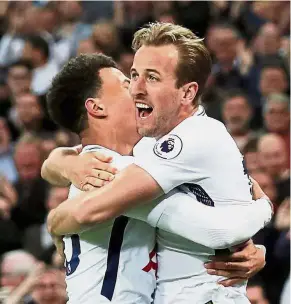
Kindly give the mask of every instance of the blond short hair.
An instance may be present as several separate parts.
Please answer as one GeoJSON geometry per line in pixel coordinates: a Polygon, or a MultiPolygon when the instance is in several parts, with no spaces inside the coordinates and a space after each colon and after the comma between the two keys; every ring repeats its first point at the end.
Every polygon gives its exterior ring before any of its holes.
{"type": "Polygon", "coordinates": [[[195,99],[196,100],[200,97],[202,93],[211,70],[212,63],[210,54],[203,42],[204,39],[198,37],[190,30],[184,27],[170,23],[161,23],[157,22],[155,23],[151,23],[146,27],[139,30],[135,33],[132,45],[133,50],[136,51],[144,45],[147,46],[159,46],[173,44],[178,49],[179,55],[179,60],[176,71],[177,81],[177,87],[180,87],[186,83],[194,81],[198,83],[199,89],[195,99]]]}

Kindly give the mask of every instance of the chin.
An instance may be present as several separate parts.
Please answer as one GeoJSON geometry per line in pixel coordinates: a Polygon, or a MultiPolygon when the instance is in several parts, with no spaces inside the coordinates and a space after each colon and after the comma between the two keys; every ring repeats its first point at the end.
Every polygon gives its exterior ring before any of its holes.
{"type": "Polygon", "coordinates": [[[139,135],[141,135],[143,137],[155,137],[155,133],[154,131],[156,130],[149,129],[142,127],[138,128],[138,130],[139,135]]]}

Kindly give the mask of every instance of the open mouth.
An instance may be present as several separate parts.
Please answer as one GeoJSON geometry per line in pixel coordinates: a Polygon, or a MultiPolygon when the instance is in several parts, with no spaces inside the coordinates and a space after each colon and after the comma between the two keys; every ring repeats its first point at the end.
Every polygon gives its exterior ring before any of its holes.
{"type": "Polygon", "coordinates": [[[136,103],[136,107],[138,111],[138,116],[142,119],[144,119],[148,117],[152,114],[153,108],[151,107],[146,104],[142,103],[136,103]]]}

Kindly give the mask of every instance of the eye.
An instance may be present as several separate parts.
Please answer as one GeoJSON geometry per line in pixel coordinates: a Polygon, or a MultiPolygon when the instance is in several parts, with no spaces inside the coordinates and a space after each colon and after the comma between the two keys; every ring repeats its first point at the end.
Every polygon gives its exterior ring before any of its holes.
{"type": "Polygon", "coordinates": [[[154,82],[152,81],[157,81],[158,80],[157,77],[153,76],[154,75],[149,75],[148,78],[149,81],[154,82]]]}
{"type": "Polygon", "coordinates": [[[132,72],[131,74],[131,78],[132,80],[136,80],[138,76],[139,75],[135,72],[132,72]]]}

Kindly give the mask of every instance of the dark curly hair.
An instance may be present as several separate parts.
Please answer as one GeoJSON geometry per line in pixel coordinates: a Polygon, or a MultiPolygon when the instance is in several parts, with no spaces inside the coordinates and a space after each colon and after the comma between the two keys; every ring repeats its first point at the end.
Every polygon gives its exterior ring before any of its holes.
{"type": "Polygon", "coordinates": [[[87,116],[84,104],[87,98],[92,97],[96,97],[99,93],[102,86],[102,82],[99,73],[100,70],[104,68],[116,67],[116,63],[111,58],[101,54],[82,54],[78,56],[68,61],[68,62],[61,70],[52,81],[52,85],[47,94],[47,105],[48,111],[53,121],[62,127],[78,134],[86,127],[87,116]]]}

